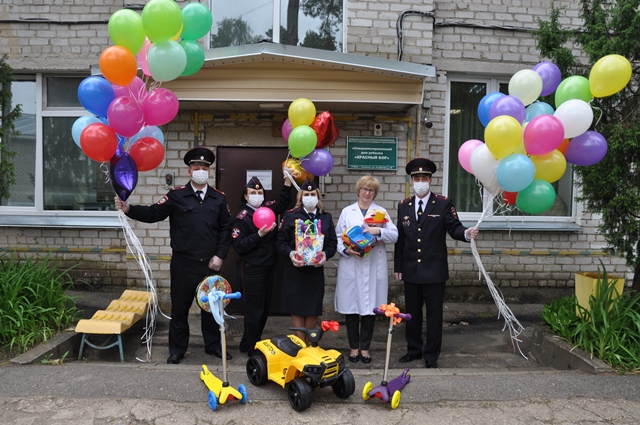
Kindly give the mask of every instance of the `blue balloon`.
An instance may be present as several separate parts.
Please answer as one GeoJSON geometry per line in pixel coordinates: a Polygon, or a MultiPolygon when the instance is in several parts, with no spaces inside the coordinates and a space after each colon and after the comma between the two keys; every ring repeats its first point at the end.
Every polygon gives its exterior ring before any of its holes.
{"type": "Polygon", "coordinates": [[[78,87],[78,98],[83,107],[92,114],[101,117],[106,117],[108,108],[115,97],[113,88],[109,82],[104,78],[96,76],[91,76],[83,80],[78,87]]]}
{"type": "Polygon", "coordinates": [[[487,126],[491,119],[489,117],[489,113],[491,106],[495,100],[506,95],[499,92],[491,92],[484,96],[479,103],[478,108],[478,116],[483,126],[487,126]]]}
{"type": "Polygon", "coordinates": [[[535,166],[528,156],[521,154],[511,154],[500,161],[496,169],[496,175],[499,186],[505,191],[510,192],[518,192],[528,187],[533,182],[535,174],[535,166]]]}
{"type": "Polygon", "coordinates": [[[156,126],[145,126],[136,134],[130,138],[130,145],[132,145],[139,139],[143,137],[150,137],[154,138],[160,142],[160,144],[164,146],[165,139],[161,129],[156,126]]]}
{"type": "Polygon", "coordinates": [[[527,106],[525,110],[525,123],[530,121],[537,116],[545,114],[551,115],[555,112],[552,106],[545,102],[535,102],[527,106]]]}
{"type": "Polygon", "coordinates": [[[72,127],[72,136],[73,140],[77,146],[81,148],[80,141],[80,137],[83,130],[89,125],[94,123],[98,123],[102,122],[97,118],[92,116],[82,116],[77,119],[74,123],[72,127]]]}

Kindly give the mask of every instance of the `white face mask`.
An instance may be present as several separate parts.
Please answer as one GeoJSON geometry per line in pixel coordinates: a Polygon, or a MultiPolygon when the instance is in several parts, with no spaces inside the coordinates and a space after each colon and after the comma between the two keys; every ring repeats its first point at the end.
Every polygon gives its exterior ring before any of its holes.
{"type": "Polygon", "coordinates": [[[307,210],[314,210],[316,207],[318,203],[318,197],[316,196],[303,196],[302,198],[302,202],[304,206],[307,210]]]}
{"type": "Polygon", "coordinates": [[[430,186],[428,182],[414,182],[413,185],[414,192],[420,197],[422,197],[428,193],[430,188],[430,186]]]}
{"type": "Polygon", "coordinates": [[[252,207],[257,209],[261,206],[264,200],[264,196],[259,194],[250,194],[249,196],[248,194],[248,199],[247,203],[252,207]]]}
{"type": "Polygon", "coordinates": [[[191,178],[194,183],[199,184],[205,184],[207,181],[209,177],[209,172],[206,170],[194,170],[191,175],[191,178]]]}

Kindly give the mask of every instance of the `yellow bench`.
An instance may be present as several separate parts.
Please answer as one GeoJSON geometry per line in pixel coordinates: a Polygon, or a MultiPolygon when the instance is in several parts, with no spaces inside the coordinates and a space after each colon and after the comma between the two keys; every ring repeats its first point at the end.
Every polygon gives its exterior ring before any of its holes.
{"type": "Polygon", "coordinates": [[[99,310],[89,319],[83,319],[78,322],[75,329],[75,333],[82,333],[82,338],[79,353],[78,360],[82,360],[85,344],[93,348],[101,350],[118,346],[120,354],[121,361],[124,362],[124,358],[122,340],[121,334],[131,327],[145,315],[152,300],[151,293],[145,291],[129,290],[125,290],[119,299],[113,300],[109,305],[106,310],[99,310]],[[108,345],[95,345],[89,341],[89,335],[97,335],[95,334],[110,335],[117,335],[117,341],[108,345]]]}

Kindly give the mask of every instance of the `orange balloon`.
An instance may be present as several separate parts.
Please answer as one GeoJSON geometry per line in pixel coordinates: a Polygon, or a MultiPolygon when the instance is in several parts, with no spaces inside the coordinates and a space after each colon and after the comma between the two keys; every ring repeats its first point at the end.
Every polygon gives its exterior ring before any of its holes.
{"type": "Polygon", "coordinates": [[[290,172],[296,183],[301,184],[308,178],[312,179],[315,177],[307,171],[302,167],[299,159],[289,158],[283,162],[282,166],[283,170],[286,168],[290,169],[290,172]]]}
{"type": "Polygon", "coordinates": [[[99,59],[99,66],[102,73],[107,80],[111,83],[122,87],[126,87],[132,83],[137,73],[137,62],[135,56],[127,48],[120,46],[110,46],[104,50],[99,59]]]}
{"type": "Polygon", "coordinates": [[[570,140],[569,138],[565,138],[560,145],[556,150],[560,151],[563,155],[565,154],[569,144],[570,140]]]}

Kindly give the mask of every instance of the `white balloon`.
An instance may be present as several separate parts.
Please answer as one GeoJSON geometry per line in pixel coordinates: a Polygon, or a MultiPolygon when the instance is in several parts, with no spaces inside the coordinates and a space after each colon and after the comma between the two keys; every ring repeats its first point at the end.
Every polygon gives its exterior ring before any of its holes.
{"type": "Polygon", "coordinates": [[[534,102],[540,95],[542,91],[543,85],[542,77],[535,71],[531,69],[525,69],[515,73],[511,78],[508,87],[509,95],[513,96],[521,100],[525,106],[534,102]]]}
{"type": "Polygon", "coordinates": [[[496,173],[498,162],[484,143],[474,149],[470,158],[470,166],[475,176],[489,192],[496,194],[500,192],[501,190],[497,180],[496,173]]]}
{"type": "Polygon", "coordinates": [[[581,135],[589,129],[593,120],[593,111],[589,104],[582,100],[576,99],[571,99],[561,104],[553,115],[560,120],[564,127],[564,138],[572,138],[581,135]]]}

